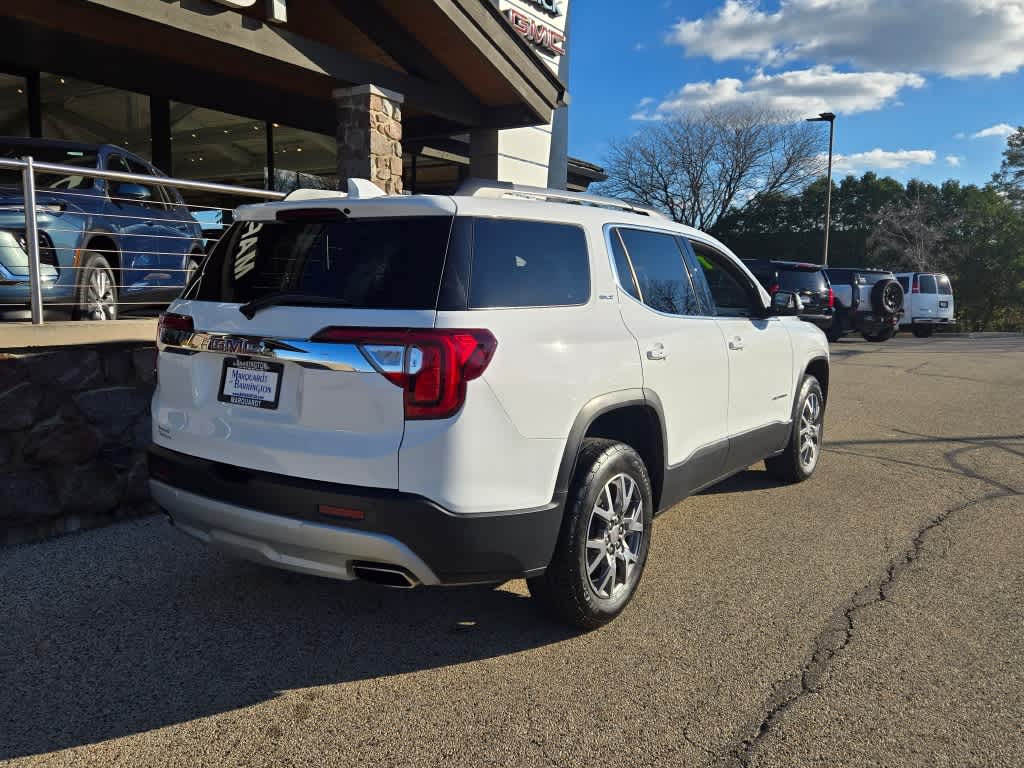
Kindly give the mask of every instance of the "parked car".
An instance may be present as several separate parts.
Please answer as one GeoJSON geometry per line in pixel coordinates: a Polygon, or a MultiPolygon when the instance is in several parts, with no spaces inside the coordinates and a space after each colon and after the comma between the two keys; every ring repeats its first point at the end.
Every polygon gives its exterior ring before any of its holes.
{"type": "Polygon", "coordinates": [[[803,304],[803,310],[799,315],[801,319],[817,326],[827,333],[831,330],[834,321],[835,309],[835,296],[822,266],[809,263],[775,260],[745,260],[743,261],[771,296],[781,290],[789,291],[798,294],[803,304]]]}
{"type": "Polygon", "coordinates": [[[936,329],[951,328],[955,321],[955,309],[952,286],[947,275],[940,273],[895,273],[907,297],[906,301],[905,314],[900,323],[900,330],[911,330],[916,338],[929,338],[936,329]]]}
{"type": "MultiPolygon", "coordinates": [[[[200,266],[203,255],[200,224],[192,219],[179,193],[172,188],[99,180],[85,175],[36,172],[37,209],[43,300],[45,309],[67,312],[78,318],[102,320],[117,319],[119,306],[166,305],[181,292],[190,274],[200,266]]],[[[27,316],[30,300],[29,275],[21,171],[0,170],[0,313],[10,317],[27,316]]],[[[39,162],[154,176],[165,175],[146,161],[115,146],[32,139],[0,138],[0,158],[30,157],[39,162]]]]}
{"type": "Polygon", "coordinates": [[[865,268],[836,268],[828,267],[825,271],[835,296],[835,320],[827,335],[830,341],[836,341],[851,332],[859,332],[866,341],[882,342],[892,338],[904,314],[904,292],[891,271],[865,268]]]}
{"type": "Polygon", "coordinates": [[[777,479],[799,483],[819,465],[829,378],[829,348],[822,333],[797,318],[801,299],[782,289],[771,298],[737,257],[710,236],[627,204],[571,193],[471,183],[456,196],[385,196],[352,179],[350,195],[243,206],[192,284],[161,319],[150,467],[152,496],[182,531],[226,551],[274,566],[340,579],[360,578],[393,586],[488,583],[526,576],[531,594],[557,618],[588,629],[610,621],[628,604],[645,569],[655,514],[761,459],[777,479]]]}

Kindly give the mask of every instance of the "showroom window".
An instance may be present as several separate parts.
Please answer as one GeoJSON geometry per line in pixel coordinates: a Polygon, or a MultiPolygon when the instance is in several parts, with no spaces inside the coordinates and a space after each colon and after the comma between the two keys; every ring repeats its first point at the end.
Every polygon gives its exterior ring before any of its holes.
{"type": "Polygon", "coordinates": [[[99,144],[104,143],[116,144],[146,159],[151,159],[152,150],[149,96],[109,87],[57,74],[40,73],[40,95],[43,137],[99,144]]]}
{"type": "Polygon", "coordinates": [[[29,136],[27,83],[25,77],[0,73],[0,135],[6,136],[25,137],[29,136]]]}
{"type": "Polygon", "coordinates": [[[337,142],[333,137],[273,123],[271,127],[273,140],[274,189],[287,192],[299,187],[337,189],[337,142]]]}
{"type": "Polygon", "coordinates": [[[194,179],[241,186],[264,188],[267,152],[266,124],[262,121],[173,101],[170,104],[170,128],[172,167],[172,175],[179,178],[194,179]]]}

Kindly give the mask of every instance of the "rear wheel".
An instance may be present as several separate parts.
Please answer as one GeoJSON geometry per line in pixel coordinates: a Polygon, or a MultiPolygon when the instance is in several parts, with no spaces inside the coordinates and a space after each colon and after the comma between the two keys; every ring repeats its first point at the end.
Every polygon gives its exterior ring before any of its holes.
{"type": "Polygon", "coordinates": [[[862,335],[865,340],[871,342],[883,342],[892,338],[895,332],[892,328],[885,328],[874,332],[863,332],[862,335]]]}
{"type": "Polygon", "coordinates": [[[80,285],[78,306],[75,313],[77,319],[94,320],[116,320],[118,315],[118,291],[113,270],[104,256],[94,252],[85,252],[83,260],[83,265],[80,285]]]}
{"type": "Polygon", "coordinates": [[[844,336],[842,328],[838,320],[834,320],[832,326],[830,326],[826,332],[826,336],[829,342],[836,343],[844,336]]]}
{"type": "Polygon", "coordinates": [[[825,403],[823,392],[816,377],[808,375],[804,378],[797,403],[797,408],[790,439],[783,453],[778,456],[765,459],[766,468],[771,476],[780,481],[793,483],[805,481],[813,474],[818,464],[822,450],[825,403]]]}
{"type": "Polygon", "coordinates": [[[646,467],[637,453],[627,445],[604,439],[586,439],[582,448],[554,556],[544,574],[527,580],[531,594],[554,619],[585,629],[594,629],[611,621],[625,608],[635,593],[646,563],[653,517],[651,485],[646,467]]]}
{"type": "Polygon", "coordinates": [[[933,334],[933,328],[928,325],[914,325],[912,329],[913,335],[918,338],[930,338],[933,334]]]}

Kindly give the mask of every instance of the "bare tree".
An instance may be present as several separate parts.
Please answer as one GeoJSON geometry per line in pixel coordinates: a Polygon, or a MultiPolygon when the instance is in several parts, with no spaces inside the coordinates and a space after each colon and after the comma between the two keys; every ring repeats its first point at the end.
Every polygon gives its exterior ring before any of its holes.
{"type": "Polygon", "coordinates": [[[958,225],[958,217],[942,209],[938,200],[927,194],[922,194],[921,184],[912,182],[907,194],[900,199],[885,204],[872,218],[873,228],[867,242],[868,250],[873,260],[897,268],[903,267],[913,271],[926,271],[945,268],[946,258],[945,250],[958,225]]]}
{"type": "Polygon", "coordinates": [[[795,191],[823,173],[822,134],[803,121],[795,122],[792,117],[759,107],[706,110],[696,115],[675,117],[647,125],[632,137],[613,142],[606,164],[610,179],[601,187],[604,193],[663,210],[676,221],[702,229],[711,229],[730,208],[743,206],[760,194],[795,191]]]}

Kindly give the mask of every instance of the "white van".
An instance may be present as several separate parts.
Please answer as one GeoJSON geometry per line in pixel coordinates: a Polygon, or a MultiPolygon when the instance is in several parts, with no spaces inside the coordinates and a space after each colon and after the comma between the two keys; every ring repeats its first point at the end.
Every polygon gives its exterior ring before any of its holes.
{"type": "Polygon", "coordinates": [[[911,330],[917,338],[928,338],[937,329],[952,327],[955,321],[953,292],[950,280],[944,273],[919,273],[895,273],[906,295],[904,314],[900,324],[900,330],[911,330]]]}

